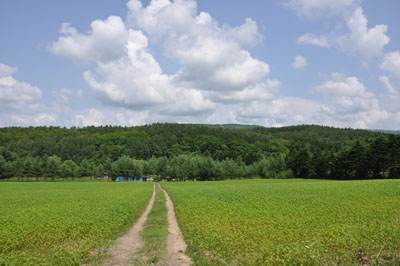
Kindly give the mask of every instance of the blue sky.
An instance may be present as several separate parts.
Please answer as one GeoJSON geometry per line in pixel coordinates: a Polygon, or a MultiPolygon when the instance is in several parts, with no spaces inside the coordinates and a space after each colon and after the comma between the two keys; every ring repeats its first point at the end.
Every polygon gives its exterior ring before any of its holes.
{"type": "Polygon", "coordinates": [[[61,126],[116,125],[137,125],[159,122],[206,123],[236,123],[275,126],[302,124],[318,124],[338,127],[400,129],[400,36],[398,28],[400,4],[399,0],[318,0],[274,0],[270,1],[210,0],[136,0],[36,1],[2,0],[0,7],[0,126],[28,126],[51,125],[61,126]]]}

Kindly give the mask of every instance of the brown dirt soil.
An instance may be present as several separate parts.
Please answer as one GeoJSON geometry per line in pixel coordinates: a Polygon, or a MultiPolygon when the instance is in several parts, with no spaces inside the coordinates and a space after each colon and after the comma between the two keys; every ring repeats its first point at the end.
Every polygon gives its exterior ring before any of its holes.
{"type": "Polygon", "coordinates": [[[143,241],[140,236],[141,231],[149,213],[152,209],[155,197],[155,187],[153,184],[153,194],[146,209],[129,232],[117,239],[115,243],[109,250],[111,257],[104,262],[103,266],[126,266],[131,264],[129,263],[134,256],[137,251],[144,245],[143,241]]]}
{"type": "Polygon", "coordinates": [[[168,194],[165,190],[160,187],[164,193],[166,198],[166,203],[168,211],[168,221],[169,225],[168,227],[169,233],[167,243],[167,249],[168,253],[167,258],[166,265],[173,266],[181,266],[192,265],[193,263],[190,257],[188,257],[185,253],[187,246],[184,241],[182,233],[179,227],[175,216],[174,207],[172,202],[168,194]]]}

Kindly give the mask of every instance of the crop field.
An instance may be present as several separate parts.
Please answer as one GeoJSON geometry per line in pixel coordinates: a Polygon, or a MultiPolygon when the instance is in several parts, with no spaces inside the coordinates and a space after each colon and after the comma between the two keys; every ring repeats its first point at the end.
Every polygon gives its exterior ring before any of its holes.
{"type": "Polygon", "coordinates": [[[78,265],[98,259],[105,247],[111,244],[112,240],[126,231],[143,212],[151,196],[153,184],[149,183],[106,183],[98,182],[88,183],[84,182],[74,183],[65,182],[61,183],[0,183],[0,265],[78,265]]]}
{"type": "Polygon", "coordinates": [[[241,180],[237,181],[168,183],[162,183],[174,202],[177,218],[183,232],[189,253],[199,264],[270,265],[283,264],[299,265],[368,264],[400,264],[400,180],[342,181],[298,180],[241,180]]]}

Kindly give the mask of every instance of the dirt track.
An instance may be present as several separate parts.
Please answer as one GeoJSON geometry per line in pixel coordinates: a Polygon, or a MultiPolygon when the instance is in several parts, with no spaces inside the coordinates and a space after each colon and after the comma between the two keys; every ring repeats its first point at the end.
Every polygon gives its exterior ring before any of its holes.
{"type": "Polygon", "coordinates": [[[152,209],[155,197],[155,186],[153,186],[153,194],[146,209],[129,232],[118,239],[117,239],[115,244],[110,248],[111,257],[105,261],[104,266],[124,266],[131,265],[129,262],[138,250],[144,245],[143,241],[140,236],[141,231],[149,213],[152,209]]]}
{"type": "MultiPolygon", "coordinates": [[[[139,219],[128,233],[117,239],[115,244],[110,249],[111,257],[103,263],[104,266],[126,266],[131,265],[130,262],[135,256],[138,250],[144,246],[144,243],[140,235],[148,215],[152,209],[155,198],[155,185],[153,188],[153,194],[146,209],[139,219]]],[[[166,199],[166,204],[168,211],[168,230],[169,232],[167,242],[167,257],[165,261],[157,263],[157,265],[174,266],[185,266],[193,264],[191,258],[184,254],[187,246],[183,239],[182,233],[178,225],[175,215],[173,204],[167,192],[158,185],[165,195],[166,199]]]]}
{"type": "Polygon", "coordinates": [[[166,265],[173,266],[183,266],[190,265],[194,262],[186,255],[184,253],[187,247],[184,241],[182,233],[179,227],[175,216],[174,207],[172,202],[168,194],[165,190],[160,187],[164,193],[166,198],[166,203],[168,210],[168,221],[169,225],[168,227],[169,233],[167,243],[167,249],[168,253],[167,257],[166,265]]]}

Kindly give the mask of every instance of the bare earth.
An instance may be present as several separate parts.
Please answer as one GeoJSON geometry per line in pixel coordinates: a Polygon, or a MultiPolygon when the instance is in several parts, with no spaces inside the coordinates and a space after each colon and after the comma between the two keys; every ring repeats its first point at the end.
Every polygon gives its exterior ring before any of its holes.
{"type": "Polygon", "coordinates": [[[155,188],[153,185],[153,193],[147,208],[129,232],[118,239],[114,245],[110,249],[111,257],[105,261],[104,266],[125,266],[130,265],[130,261],[137,251],[144,245],[143,241],[140,236],[141,231],[149,213],[152,209],[155,197],[155,188]]]}
{"type": "Polygon", "coordinates": [[[174,207],[172,202],[168,194],[165,190],[160,187],[164,193],[166,198],[166,203],[168,211],[168,221],[169,225],[168,227],[169,233],[167,243],[168,259],[167,257],[166,265],[173,266],[183,266],[190,265],[193,263],[190,257],[186,256],[184,253],[187,247],[186,243],[185,243],[183,238],[182,233],[179,227],[175,216],[174,207]]]}

